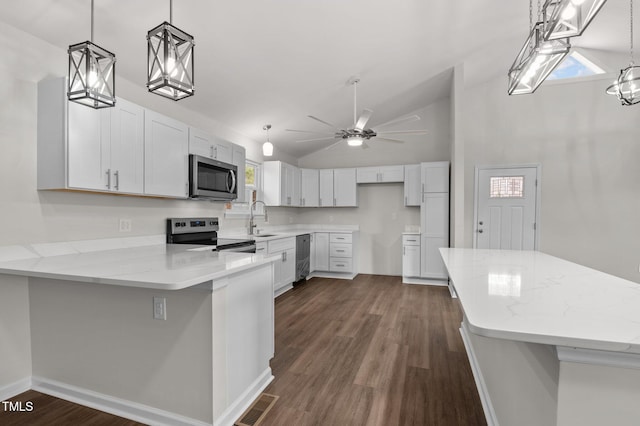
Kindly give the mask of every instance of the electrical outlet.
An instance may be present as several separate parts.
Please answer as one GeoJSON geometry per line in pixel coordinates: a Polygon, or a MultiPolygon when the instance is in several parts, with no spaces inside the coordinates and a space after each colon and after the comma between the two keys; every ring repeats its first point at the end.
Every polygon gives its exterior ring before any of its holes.
{"type": "Polygon", "coordinates": [[[166,298],[162,297],[153,297],[153,318],[159,320],[166,320],[166,298]]]}
{"type": "Polygon", "coordinates": [[[131,219],[127,219],[121,218],[119,221],[119,231],[122,232],[131,232],[132,228],[132,221],[131,219]]]}

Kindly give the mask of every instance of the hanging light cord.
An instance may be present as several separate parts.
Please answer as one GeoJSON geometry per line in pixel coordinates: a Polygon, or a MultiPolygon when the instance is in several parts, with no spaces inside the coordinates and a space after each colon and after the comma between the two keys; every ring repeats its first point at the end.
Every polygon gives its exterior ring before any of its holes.
{"type": "Polygon", "coordinates": [[[633,50],[633,0],[630,0],[630,65],[632,66],[634,65],[633,50]]]}
{"type": "Polygon", "coordinates": [[[170,0],[170,19],[169,23],[172,24],[173,12],[173,0],[170,0]]]}
{"type": "Polygon", "coordinates": [[[94,36],[94,0],[91,0],[91,31],[90,40],[93,44],[94,36]]]}

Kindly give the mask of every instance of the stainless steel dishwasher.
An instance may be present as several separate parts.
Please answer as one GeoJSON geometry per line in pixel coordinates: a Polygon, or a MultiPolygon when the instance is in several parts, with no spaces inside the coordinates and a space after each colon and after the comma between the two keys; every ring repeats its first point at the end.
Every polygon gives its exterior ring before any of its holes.
{"type": "Polygon", "coordinates": [[[310,234],[305,234],[296,236],[296,276],[295,281],[297,282],[305,279],[308,275],[310,271],[310,234]]]}

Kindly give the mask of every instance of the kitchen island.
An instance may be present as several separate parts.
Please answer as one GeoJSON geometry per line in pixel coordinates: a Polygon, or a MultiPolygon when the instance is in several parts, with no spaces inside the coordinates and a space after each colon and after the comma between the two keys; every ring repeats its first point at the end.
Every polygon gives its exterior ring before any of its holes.
{"type": "Polygon", "coordinates": [[[231,425],[273,378],[269,364],[274,352],[273,265],[278,257],[255,254],[224,252],[218,253],[202,247],[157,244],[106,250],[78,250],[62,243],[54,247],[17,246],[1,250],[0,272],[3,281],[16,276],[28,276],[32,365],[32,375],[13,388],[26,387],[149,424],[231,425]],[[46,257],[43,252],[68,253],[46,257]]]}
{"type": "Polygon", "coordinates": [[[462,306],[464,314],[461,331],[489,425],[600,425],[604,424],[637,425],[640,418],[640,324],[640,285],[539,252],[529,251],[444,249],[440,251],[462,306]]]}

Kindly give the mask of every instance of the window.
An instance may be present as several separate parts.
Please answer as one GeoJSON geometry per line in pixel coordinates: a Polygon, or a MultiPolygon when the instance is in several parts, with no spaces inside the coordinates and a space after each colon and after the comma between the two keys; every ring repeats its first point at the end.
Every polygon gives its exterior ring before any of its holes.
{"type": "Polygon", "coordinates": [[[605,70],[592,61],[588,59],[582,54],[574,50],[573,49],[548,77],[547,80],[562,80],[587,77],[605,74],[605,70]]]}
{"type": "Polygon", "coordinates": [[[505,176],[501,177],[490,177],[490,198],[520,198],[524,197],[523,191],[524,187],[524,176],[505,176]]]}
{"type": "MultiPolygon", "coordinates": [[[[227,204],[225,210],[225,218],[233,218],[244,219],[249,217],[251,204],[256,200],[262,199],[261,194],[261,165],[248,159],[245,164],[245,194],[243,202],[235,201],[227,204]]],[[[262,204],[256,204],[254,212],[254,216],[260,216],[264,215],[264,208],[262,204]]]]}

